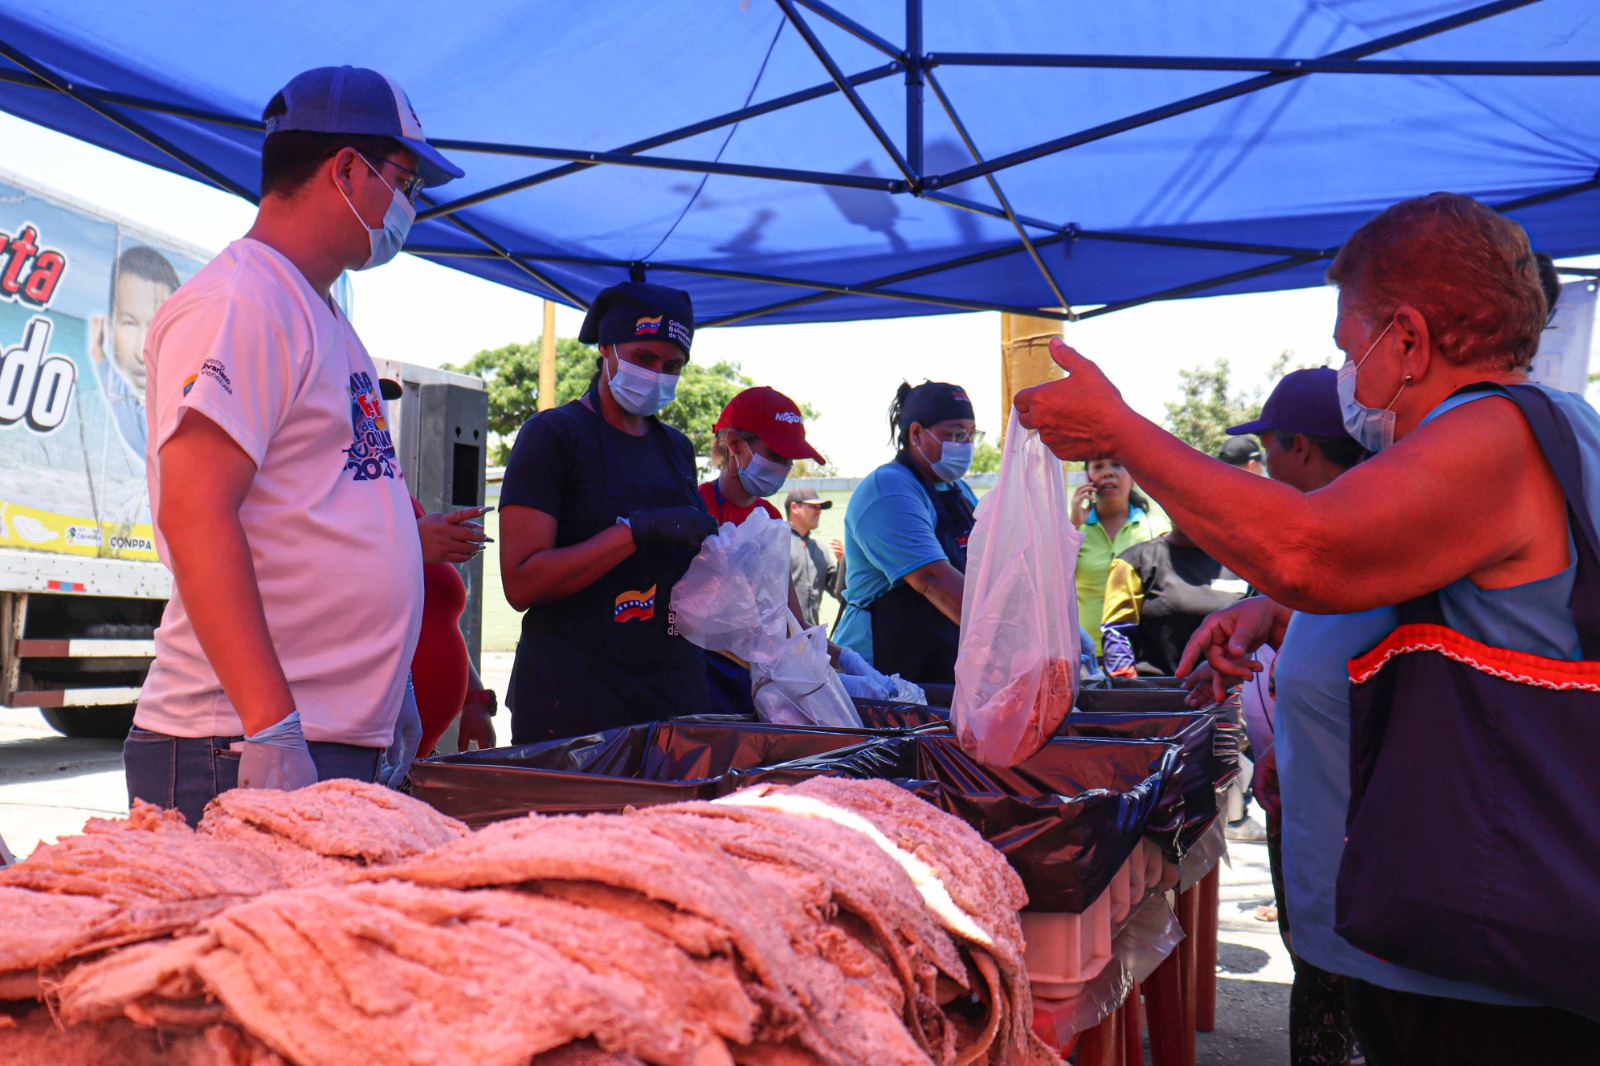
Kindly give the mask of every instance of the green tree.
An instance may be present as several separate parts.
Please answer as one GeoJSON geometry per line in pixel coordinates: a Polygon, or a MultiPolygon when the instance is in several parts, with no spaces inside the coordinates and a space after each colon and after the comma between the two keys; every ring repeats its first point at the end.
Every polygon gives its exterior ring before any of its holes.
{"type": "Polygon", "coordinates": [[[970,473],[981,474],[999,473],[1002,455],[1000,448],[992,442],[986,440],[975,446],[970,468],[970,473]]]}
{"type": "Polygon", "coordinates": [[[1228,359],[1220,358],[1210,367],[1199,366],[1180,370],[1180,401],[1166,403],[1167,428],[1182,440],[1206,454],[1215,455],[1227,438],[1226,427],[1258,418],[1265,396],[1290,368],[1295,353],[1284,349],[1268,370],[1263,383],[1248,393],[1234,385],[1228,359]]]}
{"type": "MultiPolygon", "coordinates": [[[[446,364],[445,369],[482,377],[488,392],[492,463],[505,464],[518,429],[539,409],[540,338],[526,344],[510,344],[497,349],[480,351],[459,366],[446,364]]],[[[732,397],[755,383],[742,372],[737,363],[721,362],[708,365],[691,361],[682,372],[674,402],[662,412],[662,420],[689,435],[698,456],[710,452],[716,419],[732,397]]],[[[583,396],[596,369],[598,350],[573,338],[556,339],[556,406],[583,396]]],[[[802,405],[802,413],[809,419],[815,419],[815,412],[802,405]]]]}
{"type": "MultiPolygon", "coordinates": [[[[537,411],[540,371],[540,338],[528,344],[510,344],[497,349],[479,351],[462,365],[445,364],[444,369],[480,377],[485,381],[489,402],[488,424],[491,437],[491,465],[504,465],[517,432],[537,411]]],[[[582,395],[593,371],[597,350],[572,338],[558,338],[556,348],[556,401],[558,405],[582,395]]]]}

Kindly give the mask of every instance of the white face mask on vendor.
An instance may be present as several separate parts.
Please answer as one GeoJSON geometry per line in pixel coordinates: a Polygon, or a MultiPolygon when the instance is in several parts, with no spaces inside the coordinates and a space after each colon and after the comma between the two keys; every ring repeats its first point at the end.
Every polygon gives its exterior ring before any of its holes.
{"type": "Polygon", "coordinates": [[[790,471],[790,464],[773,461],[757,453],[751,448],[750,462],[738,470],[738,478],[745,491],[758,498],[765,498],[778,492],[787,479],[790,471]]]}
{"type": "MultiPolygon", "coordinates": [[[[941,449],[941,457],[937,462],[929,461],[930,468],[935,477],[945,483],[953,483],[964,477],[970,467],[975,445],[971,442],[958,443],[949,441],[940,441],[941,449]]],[[[925,460],[927,458],[926,452],[919,447],[925,460]]]]}
{"type": "Polygon", "coordinates": [[[616,360],[617,370],[612,374],[607,366],[608,383],[614,399],[626,412],[639,416],[652,416],[674,401],[679,376],[650,371],[622,359],[616,346],[612,344],[612,356],[616,360]]]}

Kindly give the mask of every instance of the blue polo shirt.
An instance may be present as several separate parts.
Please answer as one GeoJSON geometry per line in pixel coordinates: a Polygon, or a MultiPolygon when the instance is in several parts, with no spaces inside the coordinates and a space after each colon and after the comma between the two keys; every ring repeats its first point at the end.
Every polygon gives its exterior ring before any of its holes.
{"type": "MultiPolygon", "coordinates": [[[[852,495],[845,514],[846,604],[834,638],[837,643],[861,654],[869,663],[873,661],[872,622],[868,606],[903,581],[906,576],[934,562],[948,560],[934,532],[937,519],[934,501],[914,472],[900,462],[885,463],[861,482],[852,495]]],[[[935,491],[960,491],[975,505],[977,497],[964,481],[939,485],[935,491]]]]}

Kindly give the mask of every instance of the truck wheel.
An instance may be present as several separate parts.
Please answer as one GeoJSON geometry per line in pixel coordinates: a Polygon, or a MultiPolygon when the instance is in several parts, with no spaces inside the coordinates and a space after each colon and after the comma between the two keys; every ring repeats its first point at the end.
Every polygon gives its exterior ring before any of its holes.
{"type": "Polygon", "coordinates": [[[71,738],[124,739],[132,727],[135,709],[134,705],[112,705],[108,706],[41,709],[41,714],[49,725],[59,733],[71,738]]]}

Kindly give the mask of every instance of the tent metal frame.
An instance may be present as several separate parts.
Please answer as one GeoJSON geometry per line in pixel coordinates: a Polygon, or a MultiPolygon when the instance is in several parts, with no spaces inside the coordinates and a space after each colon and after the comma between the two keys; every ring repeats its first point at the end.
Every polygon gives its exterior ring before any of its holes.
{"type": "MultiPolygon", "coordinates": [[[[406,250],[433,260],[480,259],[508,262],[542,290],[581,309],[588,302],[539,268],[563,265],[616,268],[637,279],[652,273],[718,278],[806,290],[805,294],[703,322],[703,327],[741,323],[847,295],[964,310],[989,310],[1076,321],[1159,300],[1200,294],[1237,282],[1333,258],[1338,248],[1300,248],[1203,239],[1173,234],[1092,230],[1017,214],[999,179],[1009,169],[1100,140],[1313,75],[1424,75],[1458,77],[1571,77],[1600,75],[1600,61],[1569,62],[1377,60],[1369,57],[1540,2],[1536,0],[1496,0],[1325,55],[1299,58],[924,52],[922,0],[905,0],[904,47],[884,37],[821,0],[773,0],[828,77],[827,81],[617,147],[608,151],[447,139],[433,142],[448,151],[557,162],[556,166],[442,203],[424,196],[418,220],[445,219],[472,242],[467,247],[412,243],[406,250]],[[603,165],[800,183],[912,196],[956,210],[972,211],[1010,223],[1018,240],[852,284],[686,263],[623,260],[507,248],[476,225],[468,213],[473,207],[603,165]],[[947,67],[980,67],[1240,72],[1249,78],[998,156],[985,157],[935,70],[947,67]],[[672,143],[834,95],[842,95],[900,175],[891,177],[727,163],[652,154],[672,143]],[[1264,263],[1086,310],[1075,310],[1041,250],[1082,241],[1103,241],[1259,255],[1264,263]],[[1049,309],[918,293],[900,285],[1012,254],[1027,256],[1058,303],[1049,309]],[[929,89],[973,161],[955,170],[929,175],[924,168],[925,95],[929,89]],[[859,93],[861,86],[902,75],[905,88],[904,146],[899,145],[859,93]],[[810,23],[808,15],[850,35],[886,57],[887,63],[847,74],[810,23]],[[996,203],[988,204],[954,195],[947,189],[982,177],[996,203]]],[[[201,180],[256,203],[256,192],[172,143],[136,115],[161,115],[252,133],[264,132],[263,122],[177,102],[85,88],[0,38],[0,55],[18,69],[0,69],[0,82],[64,95],[148,145],[201,180]]],[[[1600,188],[1599,174],[1589,180],[1538,192],[1497,206],[1505,212],[1600,188]]]]}

